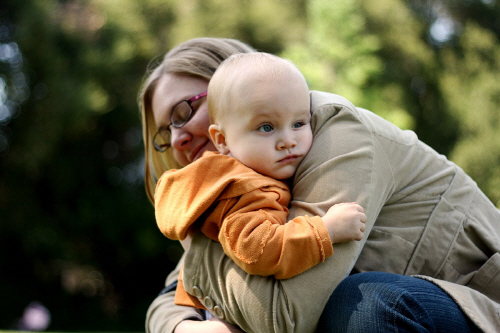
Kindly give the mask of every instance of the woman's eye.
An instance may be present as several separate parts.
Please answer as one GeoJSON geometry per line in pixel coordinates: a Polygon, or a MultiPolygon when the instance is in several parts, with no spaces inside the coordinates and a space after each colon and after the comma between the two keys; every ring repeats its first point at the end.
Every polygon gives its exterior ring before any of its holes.
{"type": "Polygon", "coordinates": [[[270,124],[266,124],[262,125],[257,129],[261,132],[270,132],[274,129],[273,128],[270,124]]]}
{"type": "Polygon", "coordinates": [[[305,123],[303,122],[296,122],[295,124],[294,122],[293,128],[299,128],[305,125],[305,123]]]}

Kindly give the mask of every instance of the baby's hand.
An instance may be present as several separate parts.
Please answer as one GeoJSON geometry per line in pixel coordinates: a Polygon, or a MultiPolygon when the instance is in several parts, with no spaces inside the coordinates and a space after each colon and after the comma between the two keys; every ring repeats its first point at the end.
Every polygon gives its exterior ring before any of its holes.
{"type": "Polygon", "coordinates": [[[358,241],[362,239],[364,234],[367,218],[362,207],[356,203],[343,203],[332,206],[323,217],[323,220],[327,228],[333,244],[334,243],[346,242],[356,240],[358,241]]]}

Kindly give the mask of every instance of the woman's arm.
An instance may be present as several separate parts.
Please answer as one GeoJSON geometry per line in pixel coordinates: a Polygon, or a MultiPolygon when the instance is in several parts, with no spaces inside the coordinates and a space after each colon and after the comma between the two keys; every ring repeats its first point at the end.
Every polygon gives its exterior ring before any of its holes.
{"type": "Polygon", "coordinates": [[[202,316],[198,309],[182,306],[178,306],[174,304],[175,292],[175,283],[177,280],[179,275],[180,267],[182,264],[183,260],[182,258],[176,268],[168,276],[166,280],[166,286],[172,286],[171,290],[158,296],[152,303],[147,311],[146,322],[146,333],[170,333],[174,331],[179,323],[185,320],[193,320],[200,321],[202,320],[202,316]]]}
{"type": "Polygon", "coordinates": [[[212,241],[201,233],[196,233],[193,239],[184,270],[184,284],[188,292],[195,294],[195,290],[200,291],[200,300],[204,305],[211,304],[212,308],[211,312],[222,320],[237,325],[247,332],[294,332],[301,333],[314,332],[320,315],[328,299],[335,287],[346,275],[343,270],[338,270],[333,259],[340,256],[344,256],[346,264],[351,270],[353,264],[347,258],[349,254],[358,252],[355,247],[361,242],[352,242],[335,245],[336,253],[322,264],[317,265],[301,274],[286,280],[277,280],[271,277],[265,277],[248,274],[234,263],[224,252],[220,243],[212,241]]]}
{"type": "MultiPolygon", "coordinates": [[[[200,310],[193,308],[182,306],[174,305],[175,291],[175,284],[179,275],[179,270],[183,260],[182,258],[176,268],[167,276],[166,285],[170,291],[163,293],[156,298],[150,306],[147,313],[146,322],[146,333],[197,333],[201,332],[212,333],[235,333],[244,332],[236,326],[227,323],[215,318],[204,320],[200,310]]],[[[191,235],[181,242],[187,251],[191,242],[191,235]]]]}

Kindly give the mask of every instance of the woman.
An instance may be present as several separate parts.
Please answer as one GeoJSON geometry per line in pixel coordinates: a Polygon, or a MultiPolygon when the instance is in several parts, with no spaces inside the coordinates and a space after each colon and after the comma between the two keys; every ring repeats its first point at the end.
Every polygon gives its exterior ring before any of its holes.
{"type": "MultiPolygon", "coordinates": [[[[366,233],[369,237],[358,243],[334,244],[336,256],[291,279],[279,280],[246,274],[223,253],[221,246],[196,232],[184,259],[184,286],[220,319],[234,323],[246,331],[267,332],[314,332],[319,320],[319,330],[387,332],[392,324],[411,332],[444,330],[470,332],[478,328],[485,332],[495,332],[500,326],[500,213],[462,170],[418,140],[413,132],[401,130],[370,112],[356,107],[340,96],[312,91],[311,106],[314,141],[311,150],[300,166],[295,177],[290,217],[307,214],[322,215],[332,204],[340,202],[358,202],[364,207],[367,216],[366,233]],[[339,284],[352,271],[365,273],[352,275],[339,284]],[[402,275],[422,275],[418,279],[402,275]],[[389,273],[368,272],[377,270],[389,273]]],[[[235,40],[213,39],[196,39],[182,44],[167,54],[163,62],[148,76],[141,95],[146,155],[146,186],[148,194],[152,198],[156,177],[170,167],[182,167],[197,159],[206,150],[215,150],[209,139],[206,99],[191,99],[205,91],[209,80],[219,63],[233,53],[254,51],[249,47],[235,40]],[[172,146],[164,152],[155,151],[154,141],[160,151],[168,142],[172,146]],[[183,125],[170,126],[172,116],[183,125]]],[[[173,272],[167,280],[166,292],[155,300],[148,311],[147,330],[151,332],[177,332],[202,331],[227,332],[238,329],[217,320],[204,321],[197,310],[173,305],[174,282],[178,272],[173,272]]]]}

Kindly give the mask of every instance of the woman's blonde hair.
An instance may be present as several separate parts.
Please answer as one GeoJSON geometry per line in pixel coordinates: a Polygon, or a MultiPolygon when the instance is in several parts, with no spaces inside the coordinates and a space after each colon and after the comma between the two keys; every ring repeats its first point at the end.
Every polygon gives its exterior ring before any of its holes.
{"type": "Polygon", "coordinates": [[[154,192],[158,176],[162,175],[168,169],[180,167],[173,157],[172,148],[162,153],[155,150],[153,144],[153,137],[157,130],[152,111],[152,97],[160,77],[168,73],[199,77],[209,81],[221,62],[233,54],[254,52],[255,50],[248,45],[237,40],[222,38],[195,38],[180,44],[166,54],[161,62],[152,62],[148,68],[138,99],[139,106],[141,111],[143,131],[143,137],[145,152],[145,181],[146,193],[152,203],[154,199],[154,192]]]}

